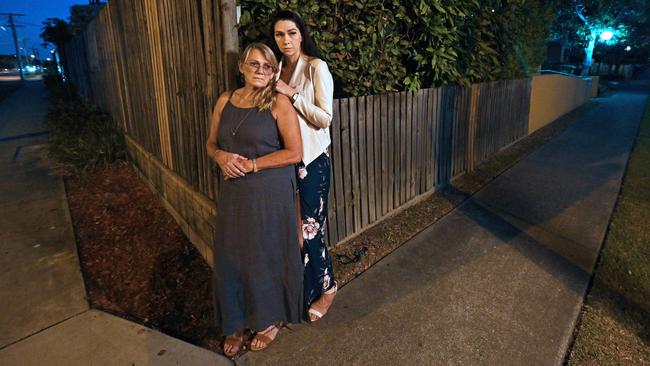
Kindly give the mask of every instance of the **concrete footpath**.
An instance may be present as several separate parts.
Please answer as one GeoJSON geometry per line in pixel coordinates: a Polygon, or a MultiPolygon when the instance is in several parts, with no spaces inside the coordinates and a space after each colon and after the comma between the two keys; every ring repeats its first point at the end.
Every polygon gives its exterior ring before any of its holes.
{"type": "Polygon", "coordinates": [[[573,125],[487,185],[473,197],[421,233],[340,290],[329,315],[316,324],[292,326],[292,330],[283,330],[277,342],[265,352],[246,354],[236,362],[240,365],[562,365],[616,200],[647,97],[646,92],[630,90],[598,100],[598,105],[573,125]]]}
{"type": "MultiPolygon", "coordinates": [[[[340,290],[331,312],[317,324],[300,324],[282,332],[278,340],[265,352],[247,353],[235,362],[240,365],[556,365],[562,364],[619,191],[624,171],[647,97],[647,90],[637,86],[603,99],[580,120],[484,187],[481,191],[340,290]]],[[[62,180],[49,171],[42,119],[47,103],[42,82],[30,82],[0,103],[0,364],[4,366],[59,365],[232,365],[225,357],[115,316],[89,309],[81,273],[62,180]]]]}
{"type": "Polygon", "coordinates": [[[33,366],[118,365],[232,365],[230,361],[217,354],[112,315],[90,309],[87,300],[63,183],[60,177],[50,172],[47,159],[45,127],[42,122],[48,103],[43,82],[28,82],[0,103],[0,364],[4,366],[33,366]]]}

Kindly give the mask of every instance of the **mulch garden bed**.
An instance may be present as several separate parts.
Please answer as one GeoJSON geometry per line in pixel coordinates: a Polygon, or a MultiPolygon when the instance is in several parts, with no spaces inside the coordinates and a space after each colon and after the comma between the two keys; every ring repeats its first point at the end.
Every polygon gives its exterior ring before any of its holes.
{"type": "Polygon", "coordinates": [[[66,189],[87,293],[92,307],[121,316],[214,351],[221,352],[217,332],[213,324],[213,312],[211,294],[211,269],[148,187],[129,164],[122,163],[102,168],[82,178],[70,177],[66,179],[66,189]]]}
{"type": "MultiPolygon", "coordinates": [[[[66,177],[66,188],[87,292],[92,307],[132,320],[210,350],[221,352],[220,337],[213,323],[213,305],[211,295],[211,269],[148,187],[128,163],[121,163],[101,168],[85,177],[66,177]]],[[[415,235],[445,215],[491,180],[544,142],[564,129],[590,107],[585,107],[559,120],[496,155],[473,172],[457,179],[447,188],[429,196],[388,218],[351,240],[331,248],[335,273],[341,286],[353,279],[415,235]]]]}

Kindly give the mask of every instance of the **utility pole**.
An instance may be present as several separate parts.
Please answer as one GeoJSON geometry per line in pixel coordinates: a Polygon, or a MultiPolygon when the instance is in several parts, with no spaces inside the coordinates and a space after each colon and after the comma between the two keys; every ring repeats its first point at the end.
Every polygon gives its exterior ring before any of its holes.
{"type": "MultiPolygon", "coordinates": [[[[21,46],[22,51],[23,61],[29,65],[30,63],[30,58],[28,57],[27,48],[27,38],[22,38],[22,48],[21,46]]],[[[26,65],[22,64],[24,65],[22,66],[28,66],[26,65]]]]}
{"type": "Polygon", "coordinates": [[[13,17],[16,16],[25,16],[25,14],[11,13],[0,13],[0,15],[4,15],[8,16],[9,22],[9,26],[11,26],[13,35],[13,39],[15,48],[16,56],[18,62],[21,80],[25,80],[23,72],[23,66],[19,49],[18,44],[18,39],[16,29],[16,27],[21,27],[15,25],[13,17]]]}

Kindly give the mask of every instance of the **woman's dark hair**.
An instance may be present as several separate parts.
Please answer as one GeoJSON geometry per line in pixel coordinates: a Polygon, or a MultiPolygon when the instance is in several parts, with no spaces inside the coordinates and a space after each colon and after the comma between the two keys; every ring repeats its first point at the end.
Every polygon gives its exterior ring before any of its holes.
{"type": "Polygon", "coordinates": [[[292,12],[287,10],[277,12],[273,17],[271,24],[270,40],[271,48],[279,61],[282,59],[282,54],[275,41],[274,32],[275,34],[275,25],[278,21],[285,20],[291,21],[296,24],[302,36],[301,51],[306,55],[312,57],[322,58],[322,57],[311,37],[303,21],[299,16],[292,12]]]}

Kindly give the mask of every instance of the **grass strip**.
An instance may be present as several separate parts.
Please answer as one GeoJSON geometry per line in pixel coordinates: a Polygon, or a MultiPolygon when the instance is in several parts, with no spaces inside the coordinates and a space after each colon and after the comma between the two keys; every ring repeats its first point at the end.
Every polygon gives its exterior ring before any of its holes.
{"type": "Polygon", "coordinates": [[[650,365],[650,148],[650,102],[646,108],[634,149],[629,160],[622,187],[588,297],[581,314],[574,343],[567,361],[567,365],[650,365]]]}

